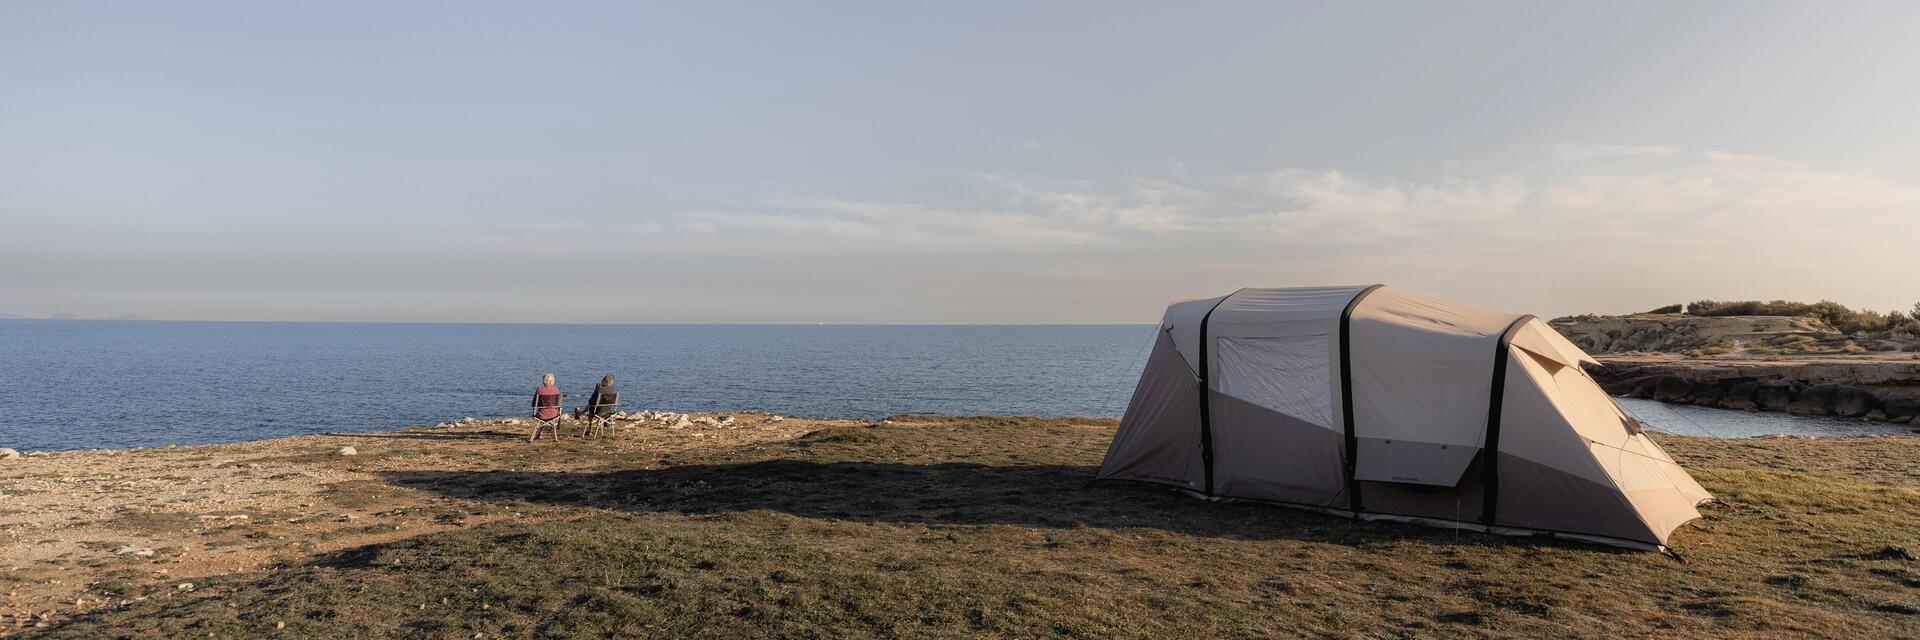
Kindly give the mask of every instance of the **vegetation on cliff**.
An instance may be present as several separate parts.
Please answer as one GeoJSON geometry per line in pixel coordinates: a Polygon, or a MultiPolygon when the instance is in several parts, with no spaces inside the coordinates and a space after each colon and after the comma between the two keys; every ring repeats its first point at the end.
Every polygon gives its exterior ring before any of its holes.
{"type": "Polygon", "coordinates": [[[1557,318],[1550,323],[1589,353],[1675,353],[1695,357],[1730,356],[1862,355],[1920,351],[1920,303],[1911,312],[1895,311],[1884,313],[1868,309],[1855,310],[1831,301],[1809,303],[1790,301],[1725,301],[1701,300],[1686,304],[1669,305],[1644,313],[1613,316],[1586,314],[1557,318]]]}
{"type": "Polygon", "coordinates": [[[1726,301],[1700,300],[1684,305],[1669,305],[1649,313],[1682,313],[1693,316],[1710,317],[1743,316],[1806,317],[1817,319],[1833,330],[1850,335],[1889,335],[1893,334],[1920,335],[1920,303],[1915,304],[1910,313],[1897,310],[1883,313],[1868,309],[1855,310],[1827,299],[1812,303],[1779,300],[1769,301],[1726,301]]]}

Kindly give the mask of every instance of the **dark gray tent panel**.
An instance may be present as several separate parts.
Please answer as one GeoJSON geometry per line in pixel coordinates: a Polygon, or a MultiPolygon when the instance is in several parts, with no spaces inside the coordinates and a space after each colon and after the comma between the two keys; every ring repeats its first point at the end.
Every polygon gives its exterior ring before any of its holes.
{"type": "Polygon", "coordinates": [[[1175,350],[1169,332],[1161,331],[1157,338],[1141,380],[1123,417],[1123,423],[1164,425],[1163,428],[1122,430],[1112,443],[1102,467],[1100,478],[1134,480],[1162,483],[1196,491],[1204,486],[1204,468],[1201,463],[1200,402],[1197,381],[1175,350]]]}
{"type": "Polygon", "coordinates": [[[1549,533],[1631,546],[1659,546],[1676,527],[1698,516],[1695,505],[1711,497],[1620,410],[1579,368],[1591,358],[1534,317],[1484,311],[1378,286],[1242,290],[1226,296],[1170,305],[1140,381],[1097,479],[1163,483],[1206,498],[1256,500],[1345,512],[1369,519],[1398,519],[1506,533],[1549,533]]]}

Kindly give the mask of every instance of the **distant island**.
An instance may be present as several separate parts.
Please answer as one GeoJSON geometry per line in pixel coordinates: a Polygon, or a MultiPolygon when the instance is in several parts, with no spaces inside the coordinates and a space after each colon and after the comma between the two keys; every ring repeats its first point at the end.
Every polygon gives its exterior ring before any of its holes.
{"type": "Polygon", "coordinates": [[[1881,421],[1915,421],[1920,428],[1920,303],[1911,312],[1855,310],[1834,302],[1700,300],[1627,315],[1582,315],[1556,318],[1549,323],[1604,364],[1588,371],[1611,394],[1670,402],[1743,410],[1780,411],[1881,421]]]}

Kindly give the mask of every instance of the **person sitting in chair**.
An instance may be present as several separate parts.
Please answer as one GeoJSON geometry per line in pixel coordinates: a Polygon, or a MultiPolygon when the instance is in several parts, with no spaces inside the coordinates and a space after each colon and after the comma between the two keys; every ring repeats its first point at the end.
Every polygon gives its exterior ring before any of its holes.
{"type": "Polygon", "coordinates": [[[615,376],[610,373],[605,375],[598,385],[594,389],[585,406],[578,409],[575,414],[576,418],[590,417],[609,417],[616,412],[618,400],[618,391],[615,385],[615,376]]]}
{"type": "MultiPolygon", "coordinates": [[[[548,426],[560,416],[562,411],[562,394],[555,384],[555,376],[549,372],[542,377],[542,386],[537,388],[532,400],[533,416],[542,423],[537,425],[530,440],[537,440],[542,428],[548,426]]],[[[553,435],[556,439],[559,437],[557,424],[552,424],[554,431],[553,435]]]]}

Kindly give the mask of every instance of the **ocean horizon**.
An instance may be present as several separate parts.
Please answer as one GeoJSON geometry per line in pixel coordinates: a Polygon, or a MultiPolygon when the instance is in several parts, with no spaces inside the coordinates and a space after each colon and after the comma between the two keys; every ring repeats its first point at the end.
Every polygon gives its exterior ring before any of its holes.
{"type": "Polygon", "coordinates": [[[588,324],[0,319],[0,373],[33,391],[0,395],[0,445],[28,451],[220,443],[323,432],[383,430],[460,418],[522,416],[542,373],[554,372],[573,407],[603,374],[615,373],[625,408],[694,412],[759,411],[815,417],[868,419],[903,413],[1118,416],[1124,409],[1155,325],[753,324],[588,324]]]}
{"type": "MultiPolygon", "coordinates": [[[[0,373],[26,390],[0,394],[0,445],[22,450],[59,450],[223,443],[317,433],[386,430],[458,419],[521,416],[542,373],[554,373],[572,408],[603,374],[615,373],[625,409],[694,412],[756,411],[822,418],[874,419],[894,414],[1015,415],[1118,417],[1125,410],[1156,324],[586,324],[0,319],[0,373]]],[[[1622,404],[1663,431],[1741,437],[1773,433],[1845,434],[1883,431],[1853,421],[1690,408],[1621,398],[1622,404]]]]}

